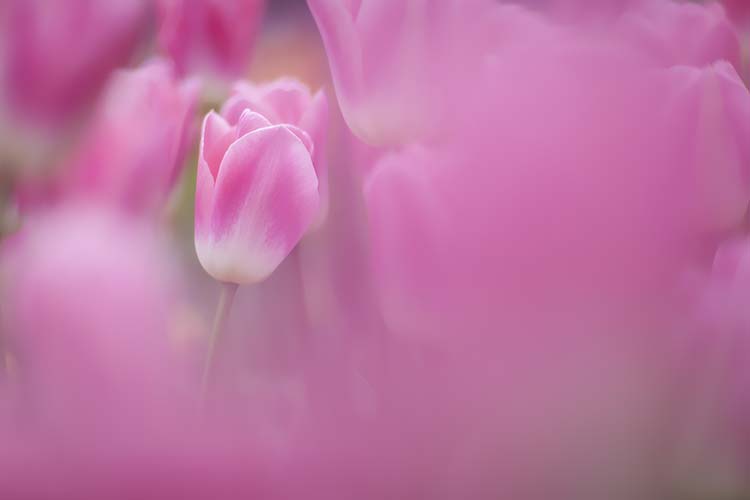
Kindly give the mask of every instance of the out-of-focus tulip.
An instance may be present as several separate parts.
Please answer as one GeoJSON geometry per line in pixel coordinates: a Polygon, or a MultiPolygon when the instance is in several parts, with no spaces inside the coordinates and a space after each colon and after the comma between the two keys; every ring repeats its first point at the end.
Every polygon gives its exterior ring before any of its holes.
{"type": "Polygon", "coordinates": [[[435,134],[447,118],[446,107],[449,103],[455,81],[472,77],[464,74],[481,53],[477,49],[482,43],[483,27],[489,12],[496,7],[495,2],[482,0],[427,2],[404,2],[400,0],[307,0],[320,31],[328,56],[330,69],[343,115],[353,132],[366,142],[381,145],[400,144],[435,134]]]}
{"type": "Polygon", "coordinates": [[[0,470],[0,491],[5,498],[128,499],[155,494],[161,498],[216,498],[264,496],[258,489],[258,474],[246,470],[268,470],[269,463],[260,463],[259,457],[267,457],[246,419],[240,428],[198,411],[198,386],[172,337],[179,286],[173,271],[174,254],[152,225],[97,206],[75,205],[28,218],[20,233],[3,243],[0,269],[2,276],[2,331],[16,362],[12,377],[0,376],[0,470]],[[154,464],[167,466],[172,472],[154,477],[154,464]],[[201,470],[186,485],[184,470],[201,470]]]}
{"type": "Polygon", "coordinates": [[[185,155],[195,134],[194,112],[198,94],[198,82],[191,80],[182,82],[175,78],[171,67],[167,62],[155,61],[135,70],[123,71],[114,77],[104,96],[91,129],[74,159],[69,171],[63,172],[63,196],[78,196],[115,204],[135,212],[153,210],[162,208],[184,164],[185,155]]]}
{"type": "Polygon", "coordinates": [[[267,84],[255,85],[245,82],[240,82],[235,85],[233,93],[222,108],[221,115],[232,125],[236,125],[244,111],[248,109],[262,115],[273,124],[288,124],[296,126],[305,131],[312,141],[313,148],[312,159],[317,177],[320,197],[320,206],[314,227],[319,226],[324,220],[327,213],[328,201],[328,177],[326,157],[326,146],[328,119],[328,104],[325,92],[321,89],[313,96],[305,85],[298,81],[290,79],[281,79],[267,84]]]}
{"type": "Polygon", "coordinates": [[[1,265],[3,276],[3,331],[17,363],[17,382],[24,388],[18,411],[32,424],[32,428],[68,430],[75,439],[84,439],[83,430],[93,433],[115,420],[123,432],[127,422],[144,418],[150,423],[176,402],[169,396],[178,389],[181,367],[169,343],[168,335],[176,291],[171,261],[163,242],[150,227],[141,227],[136,219],[126,218],[98,207],[76,206],[62,208],[54,213],[35,216],[26,220],[24,228],[4,244],[1,265]]]}
{"type": "Polygon", "coordinates": [[[159,37],[159,45],[175,62],[180,73],[199,73],[203,75],[212,75],[217,72],[219,76],[235,77],[242,76],[247,69],[256,33],[261,23],[265,4],[264,0],[157,0],[161,22],[159,37]]]}
{"type": "Polygon", "coordinates": [[[200,147],[196,191],[195,222],[195,243],[198,257],[205,270],[218,281],[244,284],[262,281],[280,264],[302,237],[316,217],[319,205],[318,182],[312,160],[312,141],[306,132],[292,124],[272,125],[263,115],[246,109],[233,126],[218,114],[210,112],[204,120],[200,147]]]}
{"type": "Polygon", "coordinates": [[[55,121],[76,112],[95,97],[111,71],[129,60],[136,45],[145,18],[147,3],[143,0],[78,0],[54,2],[43,0],[8,0],[6,7],[6,25],[4,30],[5,70],[5,99],[14,112],[24,118],[55,121]]]}

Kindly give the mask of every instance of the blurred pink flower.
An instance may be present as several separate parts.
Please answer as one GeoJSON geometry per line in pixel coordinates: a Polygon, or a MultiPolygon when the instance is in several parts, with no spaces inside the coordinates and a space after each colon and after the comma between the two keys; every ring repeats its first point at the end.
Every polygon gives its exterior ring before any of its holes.
{"type": "Polygon", "coordinates": [[[492,0],[447,0],[439,2],[404,2],[400,0],[307,0],[320,31],[327,53],[331,73],[342,112],[351,130],[368,144],[395,145],[436,134],[447,118],[446,110],[456,79],[468,83],[473,75],[463,73],[477,68],[473,65],[479,55],[475,49],[484,42],[489,15],[497,7],[492,0]]]}
{"type": "Polygon", "coordinates": [[[186,154],[191,147],[195,135],[194,116],[198,95],[198,86],[195,80],[180,81],[176,79],[169,62],[153,61],[137,69],[119,72],[114,76],[97,110],[93,123],[67,170],[62,172],[63,196],[83,197],[117,205],[134,212],[152,211],[162,209],[182,169],[186,154]]]}
{"type": "Polygon", "coordinates": [[[232,94],[221,109],[221,115],[233,126],[237,124],[243,112],[247,109],[261,114],[273,124],[287,124],[296,126],[305,131],[312,141],[312,159],[318,181],[318,188],[320,196],[320,206],[314,227],[319,226],[326,218],[328,203],[328,171],[326,159],[326,147],[328,120],[328,104],[325,92],[321,89],[313,95],[304,84],[296,80],[285,78],[268,83],[257,85],[246,82],[238,82],[235,86],[232,94]]]}
{"type": "Polygon", "coordinates": [[[27,219],[22,230],[4,244],[0,268],[4,276],[2,292],[3,331],[18,365],[16,378],[23,389],[18,411],[34,430],[71,433],[71,439],[93,438],[106,427],[127,433],[126,422],[142,421],[154,423],[181,407],[173,396],[185,391],[186,372],[170,342],[169,334],[177,297],[176,277],[168,250],[154,228],[98,207],[82,205],[63,207],[54,213],[40,214],[27,219]]]}
{"type": "Polygon", "coordinates": [[[77,0],[50,2],[45,0],[8,0],[3,34],[5,55],[4,67],[5,98],[9,107],[21,118],[55,121],[69,116],[94,99],[112,70],[128,62],[138,41],[138,37],[144,27],[147,4],[144,0],[77,0]]]}
{"type": "Polygon", "coordinates": [[[195,244],[199,260],[206,271],[217,280],[235,283],[253,283],[265,279],[284,259],[300,240],[316,217],[319,205],[318,182],[312,160],[313,143],[307,132],[293,125],[273,125],[261,115],[246,108],[233,126],[212,110],[204,120],[199,156],[196,191],[195,216],[195,244]]]}
{"type": "Polygon", "coordinates": [[[0,493],[3,498],[124,499],[147,497],[198,499],[265,496],[257,492],[262,480],[255,471],[268,471],[273,461],[255,438],[254,423],[245,420],[242,427],[228,426],[225,421],[200,411],[197,377],[178,346],[175,317],[183,283],[176,276],[174,251],[154,226],[99,206],[67,205],[54,212],[27,217],[21,232],[3,243],[0,268],[3,277],[0,303],[3,337],[18,363],[12,378],[0,377],[0,471],[0,493]]]}
{"type": "Polygon", "coordinates": [[[179,73],[199,73],[203,75],[235,77],[242,76],[247,70],[256,34],[260,27],[264,10],[265,0],[157,0],[160,17],[159,45],[174,61],[179,73]]]}

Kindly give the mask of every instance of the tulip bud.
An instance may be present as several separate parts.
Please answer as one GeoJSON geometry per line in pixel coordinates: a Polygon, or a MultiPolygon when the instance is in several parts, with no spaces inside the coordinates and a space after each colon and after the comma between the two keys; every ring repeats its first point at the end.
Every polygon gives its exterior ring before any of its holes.
{"type": "Polygon", "coordinates": [[[246,109],[233,126],[213,111],[206,116],[203,125],[197,172],[195,218],[195,242],[198,258],[205,270],[218,281],[242,284],[259,282],[271,274],[300,240],[317,215],[319,205],[318,182],[312,162],[312,141],[306,132],[292,125],[273,125],[264,116],[246,109]]]}
{"type": "Polygon", "coordinates": [[[322,89],[313,96],[305,85],[293,79],[281,79],[273,82],[257,86],[246,82],[240,82],[236,84],[232,95],[222,107],[221,114],[231,125],[236,125],[243,112],[248,109],[264,116],[273,124],[287,124],[296,126],[308,133],[313,145],[312,161],[319,182],[320,208],[313,228],[319,227],[327,216],[328,196],[327,166],[325,154],[325,145],[327,133],[328,105],[326,95],[322,89]]]}

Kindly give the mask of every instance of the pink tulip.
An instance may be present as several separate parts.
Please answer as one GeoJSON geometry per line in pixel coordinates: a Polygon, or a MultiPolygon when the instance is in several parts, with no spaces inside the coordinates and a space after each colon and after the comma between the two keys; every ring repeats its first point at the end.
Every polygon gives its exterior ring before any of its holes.
{"type": "Polygon", "coordinates": [[[265,0],[157,0],[161,22],[159,37],[159,45],[174,61],[180,73],[217,74],[235,78],[244,74],[248,65],[256,33],[260,27],[265,4],[265,0]]]}
{"type": "Polygon", "coordinates": [[[2,498],[128,499],[147,497],[196,499],[264,496],[257,489],[262,476],[247,470],[267,471],[271,462],[255,437],[254,423],[244,419],[240,428],[199,410],[197,377],[190,377],[179,347],[175,308],[181,283],[175,278],[174,252],[149,224],[96,206],[68,205],[53,213],[39,214],[26,219],[22,231],[3,243],[0,268],[3,278],[0,303],[3,339],[17,361],[17,370],[11,379],[0,376],[0,484],[2,498]]]}
{"type": "Polygon", "coordinates": [[[262,281],[279,265],[302,237],[316,217],[319,205],[318,182],[312,160],[313,145],[308,133],[293,125],[272,125],[264,116],[246,109],[233,126],[213,111],[204,119],[199,156],[196,191],[195,224],[195,244],[198,257],[205,270],[218,281],[243,284],[262,281]]]}
{"type": "Polygon", "coordinates": [[[474,73],[462,74],[471,69],[478,56],[477,47],[484,43],[488,20],[496,2],[481,0],[448,0],[439,2],[390,0],[308,0],[308,4],[317,23],[328,55],[330,70],[344,117],[354,133],[366,142],[381,145],[402,144],[407,141],[437,134],[444,122],[456,78],[465,82],[474,73]]]}
{"type": "Polygon", "coordinates": [[[155,61],[138,69],[120,72],[112,80],[97,111],[92,127],[75,157],[69,171],[63,172],[64,195],[91,198],[120,206],[134,212],[153,211],[163,207],[181,171],[194,134],[194,112],[198,95],[198,87],[195,81],[182,82],[176,79],[169,64],[162,61],[155,61]]]}
{"type": "Polygon", "coordinates": [[[305,131],[312,141],[313,147],[312,159],[318,181],[320,200],[320,207],[314,227],[319,226],[326,217],[328,204],[328,175],[326,159],[326,146],[328,118],[328,104],[326,95],[322,89],[313,95],[305,85],[293,79],[282,79],[261,85],[255,85],[245,82],[240,82],[236,84],[232,95],[222,107],[221,114],[232,126],[237,124],[243,112],[248,109],[264,116],[274,125],[283,124],[293,125],[305,131]]]}
{"type": "Polygon", "coordinates": [[[69,116],[92,101],[112,70],[128,62],[138,41],[138,35],[143,27],[146,5],[145,0],[77,0],[50,2],[43,0],[9,0],[6,5],[7,13],[4,33],[6,57],[5,91],[8,104],[21,117],[42,120],[55,120],[69,116]]]}
{"type": "Polygon", "coordinates": [[[168,341],[175,302],[176,284],[170,257],[162,241],[150,227],[142,227],[136,221],[99,208],[83,205],[62,207],[57,212],[28,217],[21,231],[4,244],[0,267],[4,275],[2,308],[3,332],[18,364],[16,377],[23,389],[18,409],[35,429],[65,430],[81,440],[96,433],[106,421],[120,423],[116,426],[125,431],[127,419],[153,421],[164,416],[177,401],[170,397],[180,384],[180,362],[168,341]]]}

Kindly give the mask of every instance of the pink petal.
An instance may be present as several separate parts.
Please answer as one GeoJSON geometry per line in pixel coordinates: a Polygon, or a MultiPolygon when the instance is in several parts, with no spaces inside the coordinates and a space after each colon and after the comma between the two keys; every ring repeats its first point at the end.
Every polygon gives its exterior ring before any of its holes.
{"type": "Polygon", "coordinates": [[[686,178],[692,180],[697,222],[709,225],[703,230],[721,233],[742,223],[747,212],[750,195],[750,172],[747,167],[750,156],[750,136],[746,135],[750,128],[750,94],[744,86],[732,66],[723,62],[703,69],[680,67],[669,70],[668,76],[673,87],[672,100],[667,103],[667,111],[673,122],[672,146],[684,165],[686,178]]]}
{"type": "Polygon", "coordinates": [[[272,121],[275,119],[272,109],[264,104],[254,97],[250,97],[245,93],[235,93],[224,104],[221,109],[221,114],[231,125],[236,125],[240,117],[245,110],[251,110],[263,115],[272,121]]]}
{"type": "Polygon", "coordinates": [[[301,118],[310,103],[310,93],[307,87],[298,81],[286,78],[275,81],[262,86],[258,90],[258,99],[272,108],[276,119],[278,123],[299,124],[301,118]]]}
{"type": "Polygon", "coordinates": [[[195,213],[195,233],[203,235],[207,235],[216,181],[222,158],[235,136],[235,132],[221,116],[212,111],[206,115],[203,122],[199,150],[199,157],[196,178],[195,213]]]}
{"type": "Polygon", "coordinates": [[[219,115],[212,111],[207,114],[204,120],[200,146],[199,149],[199,161],[204,162],[214,179],[217,177],[220,165],[224,154],[234,138],[234,132],[231,126],[219,115]]]}
{"type": "Polygon", "coordinates": [[[249,109],[245,109],[242,113],[237,123],[237,137],[240,137],[257,129],[268,127],[272,125],[264,116],[249,109]]]}
{"type": "Polygon", "coordinates": [[[361,91],[363,74],[362,50],[360,38],[352,16],[352,2],[341,0],[308,0],[308,6],[318,26],[328,57],[331,73],[341,100],[348,100],[356,98],[361,91]]]}
{"type": "Polygon", "coordinates": [[[293,125],[284,124],[284,126],[292,132],[303,144],[306,148],[312,157],[314,151],[314,145],[312,140],[306,131],[297,126],[293,125]]]}

